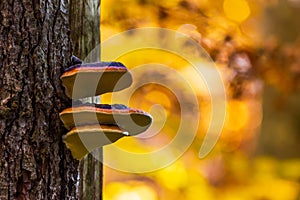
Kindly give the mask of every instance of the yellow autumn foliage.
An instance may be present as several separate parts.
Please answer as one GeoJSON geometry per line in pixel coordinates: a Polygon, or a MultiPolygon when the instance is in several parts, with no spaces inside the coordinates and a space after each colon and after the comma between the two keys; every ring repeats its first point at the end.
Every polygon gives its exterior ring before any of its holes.
{"type": "MultiPolygon", "coordinates": [[[[189,63],[178,55],[168,52],[155,49],[145,49],[129,52],[116,59],[125,64],[131,71],[146,64],[150,68],[156,64],[169,67],[185,79],[199,104],[191,106],[191,115],[199,108],[200,119],[198,123],[195,137],[190,147],[176,161],[165,167],[156,171],[139,174],[128,174],[106,166],[104,194],[104,200],[144,200],[173,199],[196,200],[200,199],[211,200],[263,200],[296,200],[300,193],[300,158],[278,160],[274,155],[265,156],[259,155],[253,155],[260,136],[259,131],[263,120],[262,93],[252,76],[264,71],[263,78],[273,85],[280,85],[289,78],[281,76],[281,71],[277,70],[276,65],[269,65],[260,71],[258,67],[251,69],[248,76],[229,66],[229,61],[234,52],[244,51],[250,54],[255,51],[263,53],[261,44],[268,44],[267,48],[279,51],[273,43],[262,38],[262,22],[263,10],[268,6],[278,1],[222,0],[209,1],[205,0],[175,0],[167,1],[145,0],[103,0],[101,16],[101,37],[103,41],[118,33],[136,28],[147,27],[157,27],[168,28],[185,34],[196,42],[202,45],[209,54],[216,62],[216,66],[223,78],[227,96],[226,103],[226,116],[224,122],[222,133],[213,151],[203,159],[199,159],[198,153],[211,122],[212,107],[211,96],[204,79],[199,77],[189,63]]],[[[174,139],[179,128],[182,115],[177,97],[172,91],[171,86],[181,91],[179,98],[185,97],[185,104],[190,103],[190,93],[185,91],[183,84],[171,81],[174,75],[157,70],[153,75],[153,82],[159,76],[163,76],[170,87],[149,84],[139,88],[124,102],[120,98],[123,94],[106,94],[101,97],[102,103],[122,103],[153,113],[155,126],[141,138],[124,138],[113,144],[119,149],[141,155],[158,151],[174,139]]],[[[162,158],[145,157],[142,161],[138,162],[131,157],[127,158],[105,146],[107,153],[103,156],[110,160],[124,164],[123,168],[135,168],[137,173],[147,165],[154,165],[165,162],[162,158]]],[[[261,67],[265,64],[254,56],[251,61],[261,67]]],[[[150,77],[143,74],[133,79],[137,82],[150,77]]],[[[268,58],[277,59],[272,53],[264,55],[263,60],[268,58]]],[[[152,40],[161,40],[153,35],[152,40]]],[[[135,45],[128,43],[128,49],[135,45]]],[[[189,136],[191,131],[187,130],[185,134],[189,136]]]]}

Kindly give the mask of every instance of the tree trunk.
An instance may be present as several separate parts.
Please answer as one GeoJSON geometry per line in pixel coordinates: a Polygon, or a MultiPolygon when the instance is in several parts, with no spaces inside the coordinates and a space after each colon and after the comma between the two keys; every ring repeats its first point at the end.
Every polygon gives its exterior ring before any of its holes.
{"type": "MultiPolygon", "coordinates": [[[[89,55],[94,48],[100,43],[100,0],[87,0],[78,2],[77,0],[71,0],[70,15],[71,37],[73,42],[74,48],[74,54],[80,58],[85,60],[88,55],[87,62],[95,62],[100,61],[100,48],[97,48],[98,52],[93,51],[96,55],[93,56],[89,55]]],[[[92,154],[87,155],[80,163],[79,168],[80,179],[79,181],[78,196],[80,200],[102,200],[103,171],[102,158],[103,155],[102,148],[100,148],[95,150],[92,154]],[[98,159],[93,158],[97,154],[98,159]]],[[[92,97],[84,99],[84,100],[89,102],[100,103],[99,98],[92,97]]]]}
{"type": "Polygon", "coordinates": [[[0,199],[76,199],[77,172],[78,164],[71,156],[62,141],[62,135],[66,133],[59,118],[59,112],[65,108],[71,106],[71,102],[65,95],[60,79],[63,69],[70,65],[71,49],[70,33],[68,21],[68,0],[0,0],[0,7],[0,159],[0,199]]]}

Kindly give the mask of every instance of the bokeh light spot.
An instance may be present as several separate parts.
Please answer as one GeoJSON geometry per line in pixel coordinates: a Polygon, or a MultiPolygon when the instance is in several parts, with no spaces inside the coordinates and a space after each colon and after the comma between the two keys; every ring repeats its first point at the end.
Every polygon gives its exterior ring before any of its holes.
{"type": "Polygon", "coordinates": [[[238,22],[242,22],[246,20],[249,16],[251,12],[248,2],[245,0],[224,0],[223,7],[225,14],[227,18],[238,22]]]}

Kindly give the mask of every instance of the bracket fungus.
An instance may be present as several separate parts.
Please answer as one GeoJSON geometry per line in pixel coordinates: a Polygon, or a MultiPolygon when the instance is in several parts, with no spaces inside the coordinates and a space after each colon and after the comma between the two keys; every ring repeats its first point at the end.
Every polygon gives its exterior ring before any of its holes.
{"type": "Polygon", "coordinates": [[[87,97],[96,96],[106,93],[119,91],[128,87],[132,84],[132,77],[128,70],[122,63],[118,62],[99,62],[97,63],[77,64],[67,68],[61,77],[62,82],[66,90],[66,95],[71,98],[76,99],[87,97]]]}
{"type": "MultiPolygon", "coordinates": [[[[125,136],[133,136],[142,133],[148,129],[152,122],[152,118],[150,114],[142,110],[130,108],[121,104],[115,104],[111,105],[105,104],[80,103],[79,105],[75,105],[71,108],[67,108],[60,113],[61,120],[67,129],[71,129],[67,134],[63,136],[63,140],[71,152],[74,158],[80,160],[94,149],[113,143],[125,136]]],[[[66,69],[61,78],[63,84],[66,89],[66,95],[72,99],[76,99],[100,95],[109,92],[119,91],[128,87],[132,84],[132,77],[130,73],[122,63],[116,62],[101,62],[97,63],[76,64],[66,69]]]]}
{"type": "Polygon", "coordinates": [[[63,140],[66,145],[71,151],[74,158],[80,160],[87,154],[91,151],[95,149],[115,142],[121,138],[128,135],[128,133],[121,130],[118,126],[108,125],[87,125],[85,126],[81,126],[75,127],[69,131],[66,135],[63,136],[63,140]]]}
{"type": "Polygon", "coordinates": [[[136,135],[143,132],[147,130],[150,125],[151,125],[152,119],[151,115],[144,111],[143,110],[130,108],[124,105],[120,104],[109,105],[105,104],[94,104],[86,103],[84,104],[78,105],[71,108],[67,108],[60,113],[60,117],[62,121],[67,129],[77,126],[92,124],[102,124],[115,125],[119,126],[122,130],[126,131],[131,135],[136,135]]]}

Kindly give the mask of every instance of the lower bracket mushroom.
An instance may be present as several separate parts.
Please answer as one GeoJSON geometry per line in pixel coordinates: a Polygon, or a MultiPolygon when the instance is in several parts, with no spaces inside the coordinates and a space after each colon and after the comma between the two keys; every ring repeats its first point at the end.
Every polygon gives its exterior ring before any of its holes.
{"type": "Polygon", "coordinates": [[[83,126],[76,127],[70,130],[67,134],[63,136],[63,140],[66,145],[70,150],[74,158],[80,160],[87,154],[91,152],[91,151],[95,149],[115,142],[121,138],[128,135],[128,133],[123,131],[116,126],[100,125],[102,126],[96,125],[89,125],[83,126]]]}

